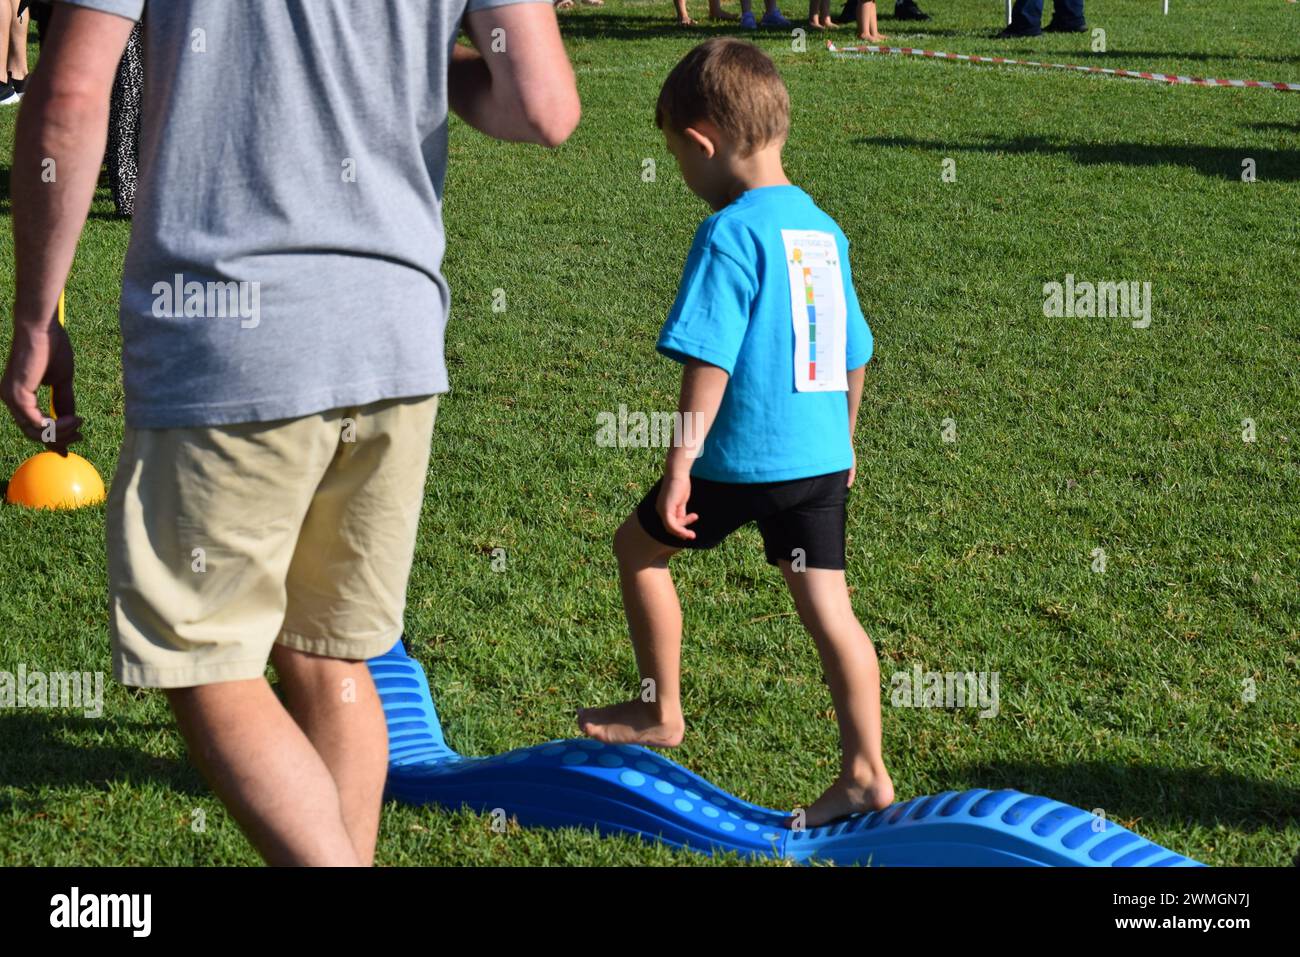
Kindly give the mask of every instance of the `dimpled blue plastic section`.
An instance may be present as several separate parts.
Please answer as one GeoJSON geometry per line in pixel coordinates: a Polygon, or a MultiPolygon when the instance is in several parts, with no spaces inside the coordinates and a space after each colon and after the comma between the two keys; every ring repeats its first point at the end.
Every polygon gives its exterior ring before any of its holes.
{"type": "Polygon", "coordinates": [[[558,740],[481,758],[464,758],[446,745],[424,671],[399,642],[388,653],[368,661],[387,718],[390,746],[387,796],[404,803],[505,814],[525,826],[594,828],[603,833],[631,833],[646,839],[706,853],[733,851],[743,856],[825,861],[843,865],[934,866],[1197,866],[1196,862],[1164,849],[1116,825],[1059,802],[1013,790],[952,792],[915,798],[871,814],[856,815],[819,828],[789,829],[788,814],[748,803],[725,792],[680,765],[640,746],[610,745],[587,739],[558,740]]]}

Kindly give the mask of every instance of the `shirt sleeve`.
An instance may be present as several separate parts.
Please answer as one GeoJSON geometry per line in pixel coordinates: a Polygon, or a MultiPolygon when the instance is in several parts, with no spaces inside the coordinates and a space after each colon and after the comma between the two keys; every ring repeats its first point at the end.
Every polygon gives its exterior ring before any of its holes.
{"type": "Polygon", "coordinates": [[[847,370],[854,370],[866,364],[873,355],[874,347],[873,337],[858,300],[848,263],[848,257],[844,256],[842,260],[843,264],[845,297],[847,309],[846,328],[846,346],[847,370]]]}
{"type": "Polygon", "coordinates": [[[134,21],[138,21],[142,15],[146,0],[55,0],[59,2],[118,16],[134,21]]]}
{"type": "Polygon", "coordinates": [[[658,339],[657,348],[660,353],[678,362],[697,359],[719,367],[732,375],[749,323],[752,305],[757,291],[753,270],[747,268],[733,256],[711,244],[706,243],[692,249],[685,266],[679,292],[658,339]]]}

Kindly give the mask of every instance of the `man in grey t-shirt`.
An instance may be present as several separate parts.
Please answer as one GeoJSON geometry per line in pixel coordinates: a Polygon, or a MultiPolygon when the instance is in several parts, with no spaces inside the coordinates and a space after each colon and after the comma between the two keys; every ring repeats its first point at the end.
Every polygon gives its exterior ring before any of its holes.
{"type": "Polygon", "coordinates": [[[0,394],[25,435],[60,450],[79,438],[70,343],[53,316],[93,194],[104,147],[109,89],[132,24],[143,15],[146,65],[139,189],[120,303],[126,430],[107,510],[113,672],[126,684],[165,689],[193,759],[267,861],[278,863],[355,864],[373,860],[387,753],[384,717],[364,660],[389,649],[399,637],[438,396],[448,388],[442,341],[451,298],[441,268],[445,244],[441,214],[449,109],[489,136],[553,146],[567,138],[579,119],[577,94],[550,3],[521,0],[164,0],[61,0],[19,120],[12,177],[17,276],[14,339],[0,394]],[[54,390],[53,442],[36,397],[42,383],[54,390]],[[282,706],[264,678],[269,656],[286,698],[282,706]],[[462,26],[474,47],[455,44],[462,26]]]}

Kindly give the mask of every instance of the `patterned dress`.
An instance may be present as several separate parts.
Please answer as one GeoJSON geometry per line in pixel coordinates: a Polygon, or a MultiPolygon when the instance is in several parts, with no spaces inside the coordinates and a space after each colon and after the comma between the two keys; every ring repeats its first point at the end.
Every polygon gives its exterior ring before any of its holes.
{"type": "Polygon", "coordinates": [[[118,214],[127,217],[132,215],[136,189],[141,119],[141,103],[144,77],[142,24],[138,21],[131,33],[114,81],[110,103],[110,113],[106,160],[111,191],[118,214]]]}

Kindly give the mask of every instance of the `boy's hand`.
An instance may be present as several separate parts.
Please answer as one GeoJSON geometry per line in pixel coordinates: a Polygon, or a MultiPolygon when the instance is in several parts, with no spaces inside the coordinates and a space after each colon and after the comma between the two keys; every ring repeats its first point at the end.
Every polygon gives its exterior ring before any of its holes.
{"type": "Polygon", "coordinates": [[[687,514],[686,509],[689,500],[691,487],[689,474],[678,476],[664,474],[656,506],[660,517],[667,529],[674,535],[685,540],[693,540],[697,535],[687,527],[698,519],[698,513],[687,514]]]}
{"type": "Polygon", "coordinates": [[[851,449],[850,453],[853,457],[853,464],[849,466],[849,481],[848,488],[853,488],[853,480],[858,477],[858,449],[851,449]]]}

